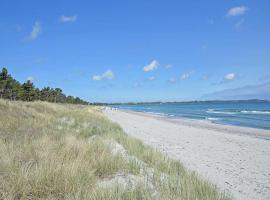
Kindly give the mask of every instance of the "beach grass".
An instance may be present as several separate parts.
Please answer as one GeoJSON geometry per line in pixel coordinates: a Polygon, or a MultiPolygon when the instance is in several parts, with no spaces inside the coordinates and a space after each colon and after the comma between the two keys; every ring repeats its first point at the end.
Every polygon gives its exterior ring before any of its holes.
{"type": "Polygon", "coordinates": [[[217,200],[230,199],[227,195],[220,193],[214,186],[183,167],[181,163],[171,159],[158,151],[144,144],[139,140],[131,137],[124,133],[120,126],[108,120],[102,113],[102,107],[48,103],[44,102],[15,102],[0,100],[0,199],[182,199],[194,199],[217,200]]]}

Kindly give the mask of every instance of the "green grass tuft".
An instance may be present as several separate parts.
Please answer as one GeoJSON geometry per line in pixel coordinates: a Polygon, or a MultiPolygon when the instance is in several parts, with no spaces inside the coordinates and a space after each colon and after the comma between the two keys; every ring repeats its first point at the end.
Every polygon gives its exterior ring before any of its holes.
{"type": "Polygon", "coordinates": [[[42,102],[12,102],[0,100],[0,199],[195,199],[210,199],[217,200],[230,199],[225,195],[219,193],[215,187],[206,181],[201,179],[195,174],[185,169],[182,164],[145,145],[140,141],[125,134],[119,126],[105,118],[100,107],[76,105],[65,105],[42,102]],[[103,188],[98,186],[99,182],[109,177],[114,177],[118,172],[132,174],[136,177],[142,176],[143,169],[146,173],[150,168],[152,172],[144,183],[140,183],[133,187],[124,187],[117,183],[111,188],[103,188]],[[117,154],[112,153],[111,147],[108,145],[108,141],[113,141],[123,146],[131,157],[140,161],[129,159],[117,154]]]}

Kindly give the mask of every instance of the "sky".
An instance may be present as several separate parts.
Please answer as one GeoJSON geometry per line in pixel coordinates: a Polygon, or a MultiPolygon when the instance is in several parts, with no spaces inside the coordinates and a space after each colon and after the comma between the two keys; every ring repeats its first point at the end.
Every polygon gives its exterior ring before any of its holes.
{"type": "Polygon", "coordinates": [[[270,74],[270,1],[266,0],[209,0],[199,1],[169,0],[165,1],[157,0],[141,0],[133,1],[115,0],[109,1],[99,0],[71,1],[0,0],[0,67],[7,67],[10,73],[21,82],[31,79],[38,88],[46,86],[62,88],[66,94],[77,96],[92,102],[169,101],[181,101],[222,98],[227,99],[226,95],[230,90],[230,95],[239,98],[261,98],[270,99],[270,91],[264,88],[269,88],[270,74]]]}

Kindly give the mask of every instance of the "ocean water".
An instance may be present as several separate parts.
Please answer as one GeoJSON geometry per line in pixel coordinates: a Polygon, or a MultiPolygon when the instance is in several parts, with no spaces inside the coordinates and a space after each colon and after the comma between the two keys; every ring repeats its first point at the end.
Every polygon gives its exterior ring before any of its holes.
{"type": "Polygon", "coordinates": [[[232,125],[265,129],[270,129],[270,101],[206,101],[204,102],[190,102],[168,103],[155,103],[133,104],[126,104],[114,105],[113,107],[121,109],[127,109],[129,110],[156,114],[165,116],[173,118],[189,118],[194,119],[207,120],[214,123],[232,125]]]}

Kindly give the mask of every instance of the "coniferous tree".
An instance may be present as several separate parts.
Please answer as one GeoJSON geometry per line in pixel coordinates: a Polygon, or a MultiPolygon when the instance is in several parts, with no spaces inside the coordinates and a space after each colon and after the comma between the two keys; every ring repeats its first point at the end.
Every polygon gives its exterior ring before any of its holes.
{"type": "Polygon", "coordinates": [[[10,74],[8,74],[8,70],[5,68],[3,68],[0,74],[0,97],[3,98],[12,100],[16,100],[17,99],[20,88],[20,83],[14,79],[12,78],[10,74]]]}
{"type": "Polygon", "coordinates": [[[23,99],[21,100],[27,101],[31,101],[35,100],[36,94],[36,93],[33,83],[29,80],[27,80],[27,82],[22,84],[23,94],[21,98],[23,99]]]}
{"type": "Polygon", "coordinates": [[[58,103],[62,103],[83,104],[87,104],[89,103],[85,101],[79,98],[80,97],[67,96],[64,94],[61,88],[55,88],[45,87],[42,89],[36,88],[33,83],[29,80],[26,82],[22,84],[16,80],[9,74],[7,69],[3,68],[0,73],[0,98],[2,98],[12,100],[33,101],[37,100],[53,102],[58,103]]]}
{"type": "Polygon", "coordinates": [[[62,89],[58,88],[55,88],[56,100],[56,102],[60,102],[63,103],[65,99],[65,95],[63,93],[62,89]]]}
{"type": "Polygon", "coordinates": [[[40,92],[40,100],[43,101],[49,101],[50,93],[50,87],[44,87],[40,92]]]}
{"type": "Polygon", "coordinates": [[[3,68],[0,74],[0,97],[2,98],[6,98],[7,94],[8,80],[9,77],[8,72],[6,68],[3,68]]]}
{"type": "Polygon", "coordinates": [[[20,83],[14,79],[13,78],[12,85],[12,92],[10,100],[19,100],[22,94],[22,89],[20,83]]]}
{"type": "Polygon", "coordinates": [[[40,92],[39,88],[35,88],[35,100],[40,100],[40,92]]]}

